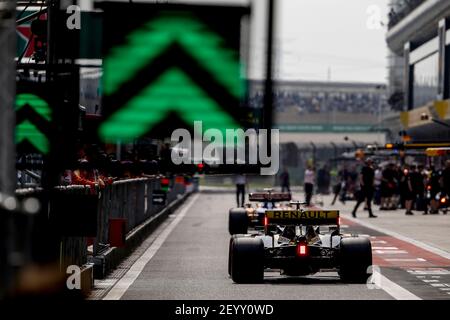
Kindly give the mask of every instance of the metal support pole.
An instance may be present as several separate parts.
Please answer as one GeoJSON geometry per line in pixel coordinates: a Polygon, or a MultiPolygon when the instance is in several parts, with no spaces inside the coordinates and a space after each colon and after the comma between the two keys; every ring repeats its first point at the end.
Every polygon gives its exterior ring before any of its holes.
{"type": "MultiPolygon", "coordinates": [[[[15,13],[15,1],[4,0],[0,0],[0,104],[0,195],[3,194],[3,198],[14,194],[16,181],[15,172],[14,126],[15,122],[14,104],[15,98],[15,63],[14,59],[16,50],[15,13]]],[[[0,299],[6,294],[11,285],[13,269],[8,262],[12,248],[12,223],[10,214],[0,214],[0,299]]]]}
{"type": "MultiPolygon", "coordinates": [[[[267,0],[268,2],[267,14],[268,18],[267,27],[267,44],[266,67],[266,74],[265,85],[263,117],[263,128],[268,129],[268,130],[272,129],[273,109],[273,72],[274,50],[274,29],[275,7],[274,0],[267,0]]],[[[271,136],[269,132],[268,136],[269,142],[268,146],[269,150],[267,151],[271,152],[271,136]]]]}
{"type": "MultiPolygon", "coordinates": [[[[14,61],[16,46],[15,21],[13,17],[14,8],[12,6],[14,1],[5,1],[8,5],[12,3],[10,8],[11,12],[11,17],[2,19],[2,15],[7,16],[6,9],[0,10],[0,68],[2,71],[0,74],[0,157],[0,192],[12,195],[15,189],[14,158],[14,140],[13,136],[14,132],[15,115],[14,111],[15,89],[15,65],[14,61]]],[[[4,1],[0,0],[0,4],[4,1]]]]}

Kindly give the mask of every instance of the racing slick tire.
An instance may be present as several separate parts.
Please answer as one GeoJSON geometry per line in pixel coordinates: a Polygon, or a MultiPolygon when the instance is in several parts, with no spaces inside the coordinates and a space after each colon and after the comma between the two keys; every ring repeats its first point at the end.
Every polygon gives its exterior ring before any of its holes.
{"type": "Polygon", "coordinates": [[[261,283],[264,278],[264,245],[262,239],[243,237],[235,237],[231,244],[231,254],[230,258],[231,262],[231,277],[234,282],[239,283],[261,283]]]}
{"type": "Polygon", "coordinates": [[[247,214],[244,208],[235,208],[234,209],[230,209],[229,214],[229,232],[231,235],[238,234],[246,234],[248,230],[248,225],[249,223],[247,214]]]}
{"type": "Polygon", "coordinates": [[[372,264],[372,247],[369,239],[367,238],[353,237],[355,238],[342,238],[340,244],[340,259],[339,274],[342,281],[352,283],[365,283],[369,276],[368,269],[372,264]]]}
{"type": "Polygon", "coordinates": [[[228,273],[230,277],[231,275],[231,260],[232,252],[233,242],[236,238],[244,236],[242,235],[232,235],[229,242],[229,249],[228,266],[228,273]]]}

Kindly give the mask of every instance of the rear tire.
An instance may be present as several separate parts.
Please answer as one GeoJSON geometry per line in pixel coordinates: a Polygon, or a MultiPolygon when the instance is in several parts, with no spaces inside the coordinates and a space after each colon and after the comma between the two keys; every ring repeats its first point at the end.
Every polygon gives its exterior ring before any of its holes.
{"type": "Polygon", "coordinates": [[[229,214],[229,232],[231,235],[238,234],[246,234],[248,231],[248,225],[249,223],[247,214],[244,208],[235,208],[234,209],[230,209],[229,214]]]}
{"type": "Polygon", "coordinates": [[[231,268],[232,252],[233,242],[236,238],[241,237],[243,236],[241,235],[232,235],[229,242],[229,249],[228,266],[228,275],[231,276],[231,268]]]}
{"type": "Polygon", "coordinates": [[[368,269],[372,264],[372,249],[370,241],[368,238],[342,238],[340,244],[340,265],[339,274],[342,281],[352,283],[365,283],[369,276],[368,269]]]}
{"type": "Polygon", "coordinates": [[[231,244],[231,277],[234,282],[239,283],[261,283],[264,278],[264,245],[262,240],[260,239],[244,237],[236,237],[231,244]]]}

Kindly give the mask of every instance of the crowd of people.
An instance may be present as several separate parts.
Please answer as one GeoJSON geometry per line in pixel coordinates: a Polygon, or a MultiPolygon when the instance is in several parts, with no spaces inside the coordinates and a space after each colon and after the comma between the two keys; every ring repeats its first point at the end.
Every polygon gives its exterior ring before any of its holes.
{"type": "MultiPolygon", "coordinates": [[[[424,214],[433,214],[438,213],[440,208],[446,209],[450,204],[450,160],[447,160],[442,168],[436,168],[432,165],[428,166],[421,164],[399,164],[394,162],[376,163],[371,159],[367,159],[360,170],[356,170],[355,166],[344,165],[334,174],[326,164],[317,171],[310,163],[305,170],[303,190],[305,195],[305,203],[310,206],[314,192],[321,195],[328,194],[331,188],[333,196],[330,205],[334,205],[338,199],[345,205],[348,199],[357,201],[351,214],[355,217],[359,206],[364,203],[364,209],[368,211],[369,217],[376,218],[372,211],[372,204],[379,206],[379,210],[391,210],[404,209],[406,215],[413,215],[413,211],[418,211],[424,214]],[[330,183],[335,175],[335,183],[330,183]]],[[[283,192],[290,192],[289,173],[284,168],[279,176],[279,182],[283,192]]]]}
{"type": "MultiPolygon", "coordinates": [[[[438,169],[431,165],[427,167],[423,164],[400,164],[393,162],[376,163],[371,159],[367,159],[359,171],[355,165],[344,165],[337,171],[330,170],[327,163],[316,170],[312,163],[308,164],[304,173],[304,185],[305,201],[307,205],[311,205],[314,193],[323,195],[332,192],[334,196],[331,205],[338,200],[345,204],[350,198],[357,201],[352,213],[355,218],[359,205],[363,204],[370,217],[376,217],[372,211],[372,203],[378,206],[380,210],[390,210],[405,209],[405,214],[412,215],[414,210],[423,212],[423,214],[436,213],[442,205],[448,205],[450,193],[450,160],[446,161],[444,166],[438,169]]],[[[61,185],[87,185],[93,188],[103,188],[117,180],[153,176],[157,174],[168,172],[163,164],[169,163],[170,151],[169,146],[163,146],[159,157],[151,160],[141,160],[136,155],[125,154],[122,161],[117,160],[114,154],[108,154],[99,148],[80,148],[78,156],[78,163],[76,167],[65,171],[61,177],[61,185]]],[[[236,179],[238,205],[243,205],[245,194],[246,177],[240,173],[236,179]]],[[[291,192],[290,180],[288,171],[284,168],[280,173],[279,180],[283,192],[291,192]]]]}
{"type": "MultiPolygon", "coordinates": [[[[289,108],[295,108],[300,115],[314,113],[324,113],[332,111],[350,113],[358,113],[377,114],[380,102],[384,105],[384,99],[378,94],[368,92],[354,93],[348,93],[338,92],[334,93],[314,92],[287,92],[279,91],[274,93],[274,105],[277,111],[283,112],[289,108]]],[[[257,108],[263,106],[264,97],[262,93],[256,93],[249,98],[250,107],[257,108]]]]}
{"type": "MultiPolygon", "coordinates": [[[[334,196],[330,205],[334,205],[338,198],[343,204],[351,197],[357,202],[352,212],[354,218],[360,205],[364,203],[364,207],[368,210],[369,217],[376,217],[372,211],[372,203],[378,206],[380,210],[390,210],[405,209],[405,215],[413,215],[413,210],[423,212],[423,214],[438,213],[439,208],[448,205],[448,198],[450,194],[450,160],[446,160],[444,168],[438,169],[431,165],[427,166],[420,164],[399,164],[392,162],[381,164],[374,163],[371,159],[367,159],[359,174],[345,166],[340,169],[337,175],[337,180],[332,189],[334,196]]],[[[306,183],[310,184],[312,172],[309,166],[305,172],[305,195],[306,203],[311,197],[310,186],[306,187],[306,183]]],[[[323,193],[317,185],[317,193],[323,193]]]]}

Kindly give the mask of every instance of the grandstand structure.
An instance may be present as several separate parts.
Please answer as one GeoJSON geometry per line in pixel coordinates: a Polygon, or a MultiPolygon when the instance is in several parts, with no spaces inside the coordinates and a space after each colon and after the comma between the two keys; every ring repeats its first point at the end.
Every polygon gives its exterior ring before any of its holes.
{"type": "MultiPolygon", "coordinates": [[[[326,165],[330,168],[337,168],[341,166],[337,160],[344,154],[350,154],[360,148],[363,149],[367,144],[378,145],[384,145],[389,128],[384,127],[382,123],[385,114],[389,112],[387,85],[383,83],[364,83],[304,81],[274,81],[274,127],[280,129],[281,155],[281,166],[288,170],[294,183],[302,183],[304,167],[309,163],[318,168],[326,165]]],[[[262,108],[264,97],[264,85],[262,81],[249,81],[249,106],[255,108],[262,108]]]]}
{"type": "MultiPolygon", "coordinates": [[[[379,130],[383,130],[380,125],[381,116],[388,110],[386,84],[380,83],[320,82],[316,81],[276,81],[274,95],[274,124],[283,132],[334,133],[343,133],[347,134],[358,133],[375,133],[379,130]]],[[[250,81],[249,94],[249,105],[254,108],[261,107],[263,102],[263,83],[259,81],[250,81]]]]}

